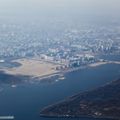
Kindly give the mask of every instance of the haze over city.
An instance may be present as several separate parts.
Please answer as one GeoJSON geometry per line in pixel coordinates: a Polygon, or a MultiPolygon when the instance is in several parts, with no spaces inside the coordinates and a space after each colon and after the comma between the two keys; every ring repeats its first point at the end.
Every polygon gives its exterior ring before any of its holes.
{"type": "Polygon", "coordinates": [[[120,17],[119,13],[120,9],[120,0],[0,0],[0,119],[31,120],[84,120],[97,120],[98,117],[100,120],[113,119],[120,120],[120,17]]]}
{"type": "Polygon", "coordinates": [[[82,20],[87,19],[115,19],[120,18],[119,16],[120,6],[119,8],[120,1],[118,0],[43,0],[16,0],[0,0],[0,17],[18,17],[18,19],[23,19],[25,20],[31,17],[32,17],[31,19],[33,20],[37,18],[41,19],[50,18],[59,18],[57,19],[72,18],[74,21],[74,16],[75,18],[84,19],[82,20]]]}

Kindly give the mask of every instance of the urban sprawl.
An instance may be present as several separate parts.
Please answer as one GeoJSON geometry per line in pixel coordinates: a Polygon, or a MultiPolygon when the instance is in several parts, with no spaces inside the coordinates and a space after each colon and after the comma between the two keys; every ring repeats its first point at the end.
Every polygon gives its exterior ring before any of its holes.
{"type": "MultiPolygon", "coordinates": [[[[103,26],[101,27],[93,25],[94,26],[86,26],[78,27],[75,29],[74,27],[70,27],[62,29],[60,26],[60,29],[53,27],[54,28],[49,28],[43,29],[39,26],[34,23],[29,26],[25,26],[14,24],[0,24],[0,60],[2,63],[4,59],[9,58],[39,58],[46,61],[61,64],[63,68],[64,67],[68,68],[69,67],[78,67],[82,65],[85,65],[89,63],[93,63],[101,60],[96,57],[97,55],[106,54],[120,54],[120,26],[103,26]]],[[[58,68],[56,69],[60,69],[62,68],[58,68]]]]}

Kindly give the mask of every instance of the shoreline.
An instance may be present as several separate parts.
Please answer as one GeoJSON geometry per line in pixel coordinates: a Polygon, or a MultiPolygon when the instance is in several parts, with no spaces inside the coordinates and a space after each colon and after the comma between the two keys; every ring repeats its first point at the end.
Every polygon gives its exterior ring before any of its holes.
{"type": "Polygon", "coordinates": [[[91,118],[104,119],[113,120],[111,119],[119,120],[120,118],[120,117],[115,116],[117,117],[103,115],[99,116],[100,115],[72,115],[64,114],[60,115],[54,114],[56,115],[51,114],[50,115],[48,111],[48,114],[43,112],[46,112],[47,108],[49,111],[49,108],[53,108],[57,106],[57,105],[64,104],[65,104],[70,101],[74,100],[74,97],[78,96],[79,94],[79,96],[87,93],[93,92],[100,89],[110,86],[112,84],[113,84],[119,80],[120,79],[115,79],[110,82],[106,83],[106,84],[91,90],[87,90],[83,92],[80,92],[71,96],[68,97],[70,98],[64,99],[62,100],[53,104],[47,106],[43,108],[40,112],[40,117],[53,118],[91,118]]]}
{"type": "Polygon", "coordinates": [[[107,61],[101,62],[103,61],[88,64],[86,65],[74,68],[70,68],[61,70],[56,70],[56,67],[60,65],[60,64],[53,63],[45,61],[32,59],[27,59],[28,58],[24,59],[20,59],[11,61],[14,62],[12,63],[16,62],[22,65],[18,67],[1,69],[0,70],[1,71],[5,72],[6,74],[15,75],[28,76],[32,78],[30,79],[34,79],[39,81],[50,78],[57,76],[58,76],[58,80],[60,77],[64,77],[64,74],[76,71],[87,68],[88,67],[92,68],[108,64],[119,64],[120,66],[120,61],[107,61]]]}
{"type": "Polygon", "coordinates": [[[51,63],[47,63],[43,61],[34,60],[30,59],[17,59],[19,60],[14,60],[12,61],[13,63],[16,62],[21,64],[21,66],[12,68],[1,68],[0,70],[8,74],[13,75],[29,76],[34,77],[42,77],[47,76],[58,73],[59,71],[58,72],[55,68],[59,65],[55,65],[51,63]]]}
{"type": "Polygon", "coordinates": [[[74,68],[71,68],[63,71],[63,73],[67,73],[72,72],[83,69],[88,68],[88,67],[91,68],[97,67],[108,64],[116,64],[120,65],[120,62],[118,61],[106,61],[104,62],[99,62],[91,63],[87,65],[82,66],[74,68]]]}
{"type": "Polygon", "coordinates": [[[63,115],[60,115],[56,116],[58,115],[54,116],[49,116],[42,114],[44,115],[40,114],[40,117],[47,118],[80,118],[78,119],[84,118],[88,118],[93,119],[91,118],[98,119],[103,119],[114,120],[112,119],[116,120],[120,120],[120,117],[115,117],[117,118],[113,117],[104,117],[103,115],[103,117],[89,116],[82,116],[84,115],[77,116],[72,115],[74,116],[70,115],[72,116],[63,115]]]}

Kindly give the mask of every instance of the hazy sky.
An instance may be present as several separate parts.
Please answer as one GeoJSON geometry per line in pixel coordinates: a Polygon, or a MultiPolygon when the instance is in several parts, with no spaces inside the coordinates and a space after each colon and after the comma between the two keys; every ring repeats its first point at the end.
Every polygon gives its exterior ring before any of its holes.
{"type": "Polygon", "coordinates": [[[74,16],[72,15],[81,16],[87,15],[89,16],[93,15],[104,16],[112,16],[117,17],[119,16],[120,6],[120,0],[0,0],[0,16],[32,16],[30,15],[39,16],[63,16],[61,15],[68,16],[74,16]]]}

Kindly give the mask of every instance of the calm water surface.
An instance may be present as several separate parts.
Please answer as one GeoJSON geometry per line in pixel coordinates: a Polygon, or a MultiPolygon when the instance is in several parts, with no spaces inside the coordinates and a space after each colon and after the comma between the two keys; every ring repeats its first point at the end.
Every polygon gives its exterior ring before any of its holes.
{"type": "Polygon", "coordinates": [[[69,96],[73,95],[79,92],[83,92],[83,91],[92,89],[105,84],[110,81],[116,79],[120,77],[120,65],[110,64],[106,65],[105,65],[94,68],[88,68],[74,72],[66,74],[65,77],[67,79],[53,83],[49,83],[29,84],[25,83],[27,84],[16,85],[18,86],[15,88],[13,88],[9,85],[1,85],[0,88],[0,115],[4,116],[9,115],[13,115],[15,116],[15,120],[95,120],[97,119],[83,118],[57,118],[41,118],[39,115],[41,109],[46,106],[54,103],[64,99],[69,96]]]}

